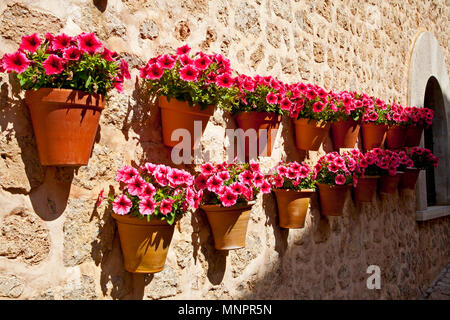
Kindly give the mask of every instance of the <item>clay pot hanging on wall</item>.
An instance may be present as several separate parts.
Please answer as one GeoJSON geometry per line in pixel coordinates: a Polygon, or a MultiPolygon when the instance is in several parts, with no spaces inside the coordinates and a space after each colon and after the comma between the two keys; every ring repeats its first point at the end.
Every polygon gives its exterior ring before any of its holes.
{"type": "Polygon", "coordinates": [[[361,126],[362,134],[363,146],[366,151],[375,148],[380,148],[383,146],[386,136],[387,126],[383,124],[379,125],[371,123],[362,123],[361,126]]]}
{"type": "Polygon", "coordinates": [[[423,126],[412,125],[407,128],[405,141],[405,145],[406,147],[410,147],[419,146],[424,129],[423,126]]]}
{"type": "Polygon", "coordinates": [[[237,249],[245,247],[245,243],[249,218],[250,218],[251,208],[255,202],[251,201],[246,205],[237,205],[230,207],[222,207],[219,205],[203,205],[200,207],[206,214],[213,235],[215,247],[218,250],[226,250],[237,249]]]}
{"type": "Polygon", "coordinates": [[[193,149],[198,146],[202,135],[211,116],[214,114],[215,108],[214,106],[210,106],[202,110],[199,104],[191,107],[187,102],[183,102],[173,98],[169,101],[165,96],[159,96],[158,100],[161,111],[161,119],[163,142],[167,147],[174,147],[184,139],[180,137],[176,140],[172,140],[172,133],[178,129],[184,129],[188,130],[191,139],[191,148],[193,149]],[[195,121],[199,121],[201,125],[196,132],[194,129],[195,121]]]}
{"type": "Polygon", "coordinates": [[[414,190],[420,173],[420,169],[414,168],[407,168],[403,174],[401,176],[399,183],[399,188],[402,189],[410,189],[414,190]]]}
{"type": "Polygon", "coordinates": [[[89,160],[94,141],[97,131],[101,113],[104,108],[104,95],[90,94],[82,91],[66,89],[43,88],[36,90],[26,90],[25,95],[25,101],[29,109],[32,123],[37,145],[40,161],[43,166],[76,166],[87,165],[89,160]]]}
{"type": "Polygon", "coordinates": [[[135,273],[155,273],[163,270],[165,262],[174,231],[175,224],[170,225],[164,220],[153,219],[148,222],[145,218],[143,219],[129,215],[119,215],[112,213],[112,217],[117,221],[118,230],[124,262],[125,269],[130,272],[135,273]]]}
{"type": "Polygon", "coordinates": [[[395,193],[395,192],[398,188],[399,183],[401,176],[404,172],[397,171],[396,175],[392,175],[386,174],[388,175],[383,175],[380,177],[379,190],[380,193],[391,194],[395,193]]]}
{"type": "Polygon", "coordinates": [[[315,120],[310,120],[305,118],[301,118],[297,120],[293,120],[295,127],[296,145],[298,149],[305,150],[311,150],[315,151],[319,150],[320,145],[324,142],[328,135],[330,126],[330,123],[322,121],[323,122],[319,122],[315,120]]]}
{"type": "MultiPolygon", "coordinates": [[[[282,117],[274,113],[262,112],[243,112],[235,116],[238,127],[244,131],[244,135],[247,130],[252,129],[256,131],[256,153],[254,158],[260,155],[270,157],[275,143],[275,139],[282,117]],[[266,131],[259,131],[264,130],[266,131]]],[[[250,145],[253,141],[246,137],[241,143],[244,143],[245,149],[245,155],[247,159],[250,155],[248,151],[252,150],[250,145]]]]}
{"type": "Polygon", "coordinates": [[[327,216],[340,216],[343,214],[343,210],[347,193],[351,185],[336,186],[325,184],[317,183],[318,189],[319,189],[320,209],[321,214],[327,216]]]}
{"type": "Polygon", "coordinates": [[[331,137],[333,142],[334,150],[338,150],[341,148],[354,148],[357,139],[359,134],[360,126],[357,122],[350,118],[351,119],[338,121],[331,124],[331,137]]]}
{"type": "Polygon", "coordinates": [[[312,195],[315,191],[311,189],[307,189],[299,191],[293,190],[277,189],[273,189],[276,197],[278,212],[279,226],[283,228],[290,228],[294,229],[299,228],[303,228],[305,224],[305,220],[308,209],[310,203],[310,199],[312,195]]]}
{"type": "Polygon", "coordinates": [[[357,183],[356,187],[353,188],[353,190],[354,200],[360,202],[371,202],[373,198],[377,191],[379,176],[367,176],[363,177],[359,177],[357,183]]]}
{"type": "Polygon", "coordinates": [[[386,134],[385,144],[387,149],[399,149],[405,146],[407,127],[399,125],[392,125],[394,126],[389,126],[387,131],[386,134]]]}

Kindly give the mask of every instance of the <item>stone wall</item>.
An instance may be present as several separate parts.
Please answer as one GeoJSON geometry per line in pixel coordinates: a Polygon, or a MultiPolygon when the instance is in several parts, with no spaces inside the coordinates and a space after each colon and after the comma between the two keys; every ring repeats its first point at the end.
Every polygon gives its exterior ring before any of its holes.
{"type": "MultiPolygon", "coordinates": [[[[347,194],[344,217],[320,217],[316,196],[312,202],[305,229],[281,231],[277,224],[275,203],[272,195],[261,196],[253,209],[245,248],[228,252],[216,252],[205,216],[201,213],[190,213],[181,220],[176,230],[164,271],[153,275],[135,275],[124,271],[118,236],[114,222],[105,207],[95,208],[97,193],[114,184],[115,170],[122,165],[148,161],[171,165],[170,152],[162,146],[159,110],[137,82],[137,69],[151,57],[189,43],[194,49],[221,53],[231,59],[233,67],[241,73],[275,76],[286,82],[302,81],[315,83],[328,89],[361,91],[391,101],[406,104],[406,80],[409,52],[416,32],[423,29],[433,32],[443,48],[448,48],[447,21],[450,11],[445,2],[349,1],[248,0],[220,1],[191,0],[173,1],[113,0],[78,1],[38,0],[5,0],[0,3],[0,54],[16,50],[22,35],[34,33],[63,32],[73,35],[83,32],[95,32],[108,47],[124,56],[132,69],[132,81],[126,81],[124,94],[113,93],[102,117],[89,165],[75,169],[40,166],[28,111],[17,83],[5,73],[0,78],[0,299],[159,299],[163,298],[234,299],[242,298],[305,299],[337,298],[344,299],[414,298],[420,296],[432,280],[450,260],[449,217],[417,223],[415,219],[415,194],[407,192],[388,198],[378,197],[375,203],[356,205],[347,194]],[[366,290],[367,266],[380,265],[382,276],[381,290],[366,290]]],[[[331,151],[331,140],[318,152],[301,152],[296,150],[290,121],[284,118],[272,157],[260,159],[264,168],[269,168],[281,159],[313,162],[325,151],[331,151]]],[[[225,129],[236,127],[232,117],[217,110],[207,127],[203,139],[204,150],[213,162],[226,160],[225,129]]],[[[449,50],[444,49],[448,69],[449,50]]],[[[184,166],[186,170],[194,171],[196,166],[184,166]]]]}

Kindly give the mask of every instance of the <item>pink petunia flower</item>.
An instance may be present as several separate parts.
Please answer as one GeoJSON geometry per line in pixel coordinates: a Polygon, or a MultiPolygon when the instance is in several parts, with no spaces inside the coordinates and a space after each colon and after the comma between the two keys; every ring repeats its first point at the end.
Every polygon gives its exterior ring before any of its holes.
{"type": "Polygon", "coordinates": [[[254,176],[251,171],[247,170],[239,174],[239,181],[244,184],[249,185],[251,185],[253,182],[254,176]]]}
{"type": "Polygon", "coordinates": [[[101,55],[102,57],[103,58],[108,61],[115,61],[115,59],[118,55],[117,52],[113,51],[110,50],[105,47],[101,55]]]}
{"type": "Polygon", "coordinates": [[[161,68],[170,70],[171,69],[175,66],[176,60],[171,57],[170,55],[166,54],[161,56],[157,59],[157,62],[158,64],[161,68]]]}
{"type": "Polygon", "coordinates": [[[203,71],[207,69],[210,65],[212,61],[206,55],[200,58],[195,60],[194,62],[194,66],[199,70],[203,71]]]}
{"type": "Polygon", "coordinates": [[[280,103],[280,106],[282,110],[289,110],[292,104],[290,100],[287,98],[283,98],[280,103]]]}
{"type": "Polygon", "coordinates": [[[216,176],[212,176],[208,179],[207,184],[207,189],[212,192],[216,192],[216,194],[223,185],[223,180],[216,176]]]}
{"type": "Polygon", "coordinates": [[[64,62],[65,60],[57,56],[58,55],[51,54],[42,64],[45,70],[46,75],[59,74],[64,70],[64,62]]]}
{"type": "Polygon", "coordinates": [[[33,53],[34,52],[38,49],[41,43],[41,40],[37,33],[34,33],[34,34],[27,36],[23,36],[22,39],[20,46],[20,50],[31,52],[33,53]]]}
{"type": "Polygon", "coordinates": [[[264,181],[260,187],[260,191],[264,194],[267,194],[271,192],[271,187],[269,183],[265,180],[264,181]]]}
{"type": "Polygon", "coordinates": [[[151,215],[153,214],[156,207],[156,202],[151,198],[147,197],[149,198],[144,198],[140,200],[139,205],[139,211],[141,215],[151,215]]]}
{"type": "Polygon", "coordinates": [[[195,61],[191,59],[188,55],[184,54],[182,56],[181,54],[178,58],[181,64],[181,65],[185,66],[191,64],[195,63],[193,62],[195,61]]]}
{"type": "Polygon", "coordinates": [[[201,166],[201,170],[202,174],[208,177],[213,174],[214,174],[216,169],[214,167],[209,161],[201,166]]]}
{"type": "Polygon", "coordinates": [[[21,73],[25,71],[29,67],[30,63],[26,56],[23,52],[18,51],[11,54],[5,54],[3,58],[3,65],[4,69],[9,72],[13,71],[20,74],[21,73]]]}
{"type": "Polygon", "coordinates": [[[101,49],[103,45],[102,44],[97,38],[94,33],[81,33],[77,38],[78,44],[80,49],[85,52],[92,54],[94,54],[101,49]]]}
{"type": "Polygon", "coordinates": [[[223,206],[226,207],[230,207],[236,204],[237,199],[238,197],[231,189],[227,187],[225,190],[225,192],[219,198],[222,203],[223,206]]]}
{"type": "Polygon", "coordinates": [[[73,38],[64,33],[61,34],[56,36],[55,36],[52,41],[52,49],[56,51],[57,50],[63,50],[67,48],[71,45],[71,43],[73,40],[73,38]]]}
{"type": "Polygon", "coordinates": [[[122,194],[122,195],[116,198],[113,202],[113,210],[116,214],[120,215],[124,215],[128,214],[132,206],[132,202],[126,195],[122,194]]]}
{"type": "Polygon", "coordinates": [[[269,92],[266,97],[266,102],[269,104],[277,104],[278,102],[278,100],[277,95],[272,92],[269,92]]]}
{"type": "Polygon", "coordinates": [[[105,198],[104,193],[104,189],[102,189],[99,194],[98,197],[98,199],[96,205],[98,207],[100,206],[102,202],[105,198]]]}
{"type": "Polygon", "coordinates": [[[182,46],[178,48],[177,47],[176,54],[180,56],[186,54],[188,54],[189,53],[191,49],[188,44],[182,46]]]}
{"type": "Polygon", "coordinates": [[[146,186],[146,183],[144,179],[138,175],[137,175],[131,179],[130,180],[127,185],[128,191],[131,195],[137,196],[141,195],[141,194],[146,186]]]}
{"type": "Polygon", "coordinates": [[[141,192],[138,196],[141,198],[153,198],[153,197],[156,193],[157,190],[156,189],[153,184],[149,183],[145,183],[144,187],[141,190],[141,192]]]}
{"type": "Polygon", "coordinates": [[[230,180],[230,175],[228,171],[224,170],[219,172],[218,171],[217,176],[224,181],[228,180],[229,178],[230,180]]]}
{"type": "Polygon", "coordinates": [[[161,201],[160,206],[160,212],[164,215],[166,215],[172,211],[173,207],[174,200],[170,199],[165,199],[161,201]]]}
{"type": "Polygon", "coordinates": [[[188,64],[179,70],[180,78],[185,81],[193,81],[193,82],[197,81],[199,74],[198,70],[192,65],[188,64]]]}
{"type": "Polygon", "coordinates": [[[207,182],[208,178],[205,175],[201,174],[197,176],[195,180],[195,185],[198,190],[202,190],[206,188],[207,188],[207,182]]]}
{"type": "Polygon", "coordinates": [[[220,87],[227,88],[231,87],[233,84],[233,78],[228,74],[226,73],[218,76],[216,81],[216,85],[220,87]]]}
{"type": "Polygon", "coordinates": [[[313,112],[321,112],[324,108],[324,104],[320,102],[317,102],[313,104],[313,112]]]}
{"type": "Polygon", "coordinates": [[[71,60],[75,61],[80,59],[82,51],[77,47],[75,46],[69,46],[71,47],[66,48],[63,53],[63,58],[67,60],[71,60]]]}
{"type": "Polygon", "coordinates": [[[148,66],[149,67],[144,67],[146,72],[145,74],[145,78],[153,80],[156,80],[161,78],[164,72],[164,68],[163,70],[157,63],[155,63],[148,66]]]}
{"type": "Polygon", "coordinates": [[[124,60],[122,59],[119,66],[119,73],[123,78],[127,79],[131,79],[131,76],[129,72],[129,68],[128,63],[124,60]]]}
{"type": "Polygon", "coordinates": [[[344,185],[346,181],[346,179],[344,175],[340,174],[336,175],[335,179],[335,183],[338,185],[344,185]]]}

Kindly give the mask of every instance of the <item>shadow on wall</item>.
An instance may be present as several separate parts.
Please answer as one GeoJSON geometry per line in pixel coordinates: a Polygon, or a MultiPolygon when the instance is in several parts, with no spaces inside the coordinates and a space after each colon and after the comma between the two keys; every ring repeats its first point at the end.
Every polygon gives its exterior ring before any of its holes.
{"type": "Polygon", "coordinates": [[[12,193],[29,194],[34,211],[44,220],[49,221],[56,219],[63,213],[66,207],[74,174],[76,168],[48,167],[41,166],[28,109],[20,95],[20,88],[13,76],[9,75],[8,83],[3,83],[0,89],[0,127],[4,141],[0,148],[0,152],[6,166],[4,173],[8,174],[7,185],[3,185],[4,189],[12,193]],[[16,142],[21,152],[14,149],[16,142]],[[23,171],[26,177],[22,178],[23,171]]]}

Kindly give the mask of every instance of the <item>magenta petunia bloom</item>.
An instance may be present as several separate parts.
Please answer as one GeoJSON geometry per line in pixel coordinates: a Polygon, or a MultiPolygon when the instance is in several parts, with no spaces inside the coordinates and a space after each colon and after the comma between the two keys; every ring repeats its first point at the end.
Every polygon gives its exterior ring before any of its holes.
{"type": "Polygon", "coordinates": [[[269,92],[266,97],[266,102],[269,104],[277,104],[278,102],[278,100],[277,95],[272,92],[269,92]]]}
{"type": "Polygon", "coordinates": [[[156,63],[154,63],[147,67],[146,66],[145,74],[145,78],[153,80],[156,80],[161,78],[164,72],[164,70],[156,63]]]}
{"type": "Polygon", "coordinates": [[[123,78],[117,77],[115,77],[114,82],[114,86],[116,90],[120,93],[124,92],[123,91],[123,78]]]}
{"type": "Polygon", "coordinates": [[[185,81],[197,81],[199,73],[197,69],[192,65],[188,64],[179,70],[180,78],[185,81]]]}
{"type": "Polygon", "coordinates": [[[201,166],[201,170],[202,174],[208,177],[212,174],[215,173],[215,169],[216,170],[212,164],[213,163],[207,162],[201,166]]]}
{"type": "Polygon", "coordinates": [[[182,54],[184,55],[179,56],[179,60],[181,64],[181,65],[185,66],[190,64],[194,64],[192,63],[195,61],[190,58],[186,54],[182,54]]]}
{"type": "Polygon", "coordinates": [[[378,118],[378,114],[375,112],[373,112],[369,114],[369,117],[370,121],[376,121],[378,118]]]}
{"type": "Polygon", "coordinates": [[[232,77],[228,74],[226,73],[218,76],[216,81],[216,85],[220,87],[228,88],[232,86],[234,81],[232,77]]]}
{"type": "Polygon", "coordinates": [[[64,50],[63,57],[64,59],[71,60],[75,61],[80,59],[82,53],[80,49],[75,46],[71,46],[64,50]]]}
{"type": "Polygon", "coordinates": [[[268,183],[265,179],[260,187],[260,191],[264,194],[267,194],[271,192],[271,188],[270,183],[268,183]]]}
{"type": "Polygon", "coordinates": [[[71,46],[71,42],[73,41],[73,38],[64,33],[61,34],[56,36],[55,36],[52,41],[52,49],[55,50],[63,50],[71,46]]]}
{"type": "Polygon", "coordinates": [[[212,192],[218,192],[219,190],[223,185],[223,180],[216,176],[211,176],[207,181],[207,189],[212,192]]]}
{"type": "Polygon", "coordinates": [[[239,174],[239,181],[244,184],[251,185],[253,182],[254,176],[252,172],[248,170],[245,171],[239,174]]]}
{"type": "Polygon", "coordinates": [[[313,104],[313,112],[321,112],[324,108],[324,104],[320,102],[317,102],[313,104]]]}
{"type": "Polygon", "coordinates": [[[126,79],[131,79],[131,76],[129,72],[129,68],[128,63],[124,60],[122,59],[119,66],[119,72],[120,76],[121,76],[126,79]]]}
{"type": "Polygon", "coordinates": [[[292,104],[290,100],[287,98],[283,98],[280,103],[280,106],[282,110],[289,110],[292,104]]]}
{"type": "Polygon", "coordinates": [[[197,58],[194,62],[194,66],[199,70],[203,70],[201,71],[208,69],[212,61],[206,55],[202,57],[198,59],[197,58]]]}
{"type": "Polygon", "coordinates": [[[239,196],[230,189],[232,188],[226,187],[225,191],[219,198],[222,203],[223,206],[226,207],[230,207],[237,203],[236,202],[238,197],[239,196]]]}
{"type": "Polygon", "coordinates": [[[156,207],[156,202],[150,198],[143,198],[139,203],[139,210],[140,214],[145,215],[149,215],[153,214],[156,207]]]}
{"type": "Polygon", "coordinates": [[[118,55],[117,52],[113,51],[110,50],[105,47],[101,55],[102,57],[103,58],[108,61],[115,61],[115,59],[118,55]]]}
{"type": "Polygon", "coordinates": [[[132,206],[132,202],[131,201],[126,195],[122,194],[122,195],[116,198],[113,202],[113,210],[116,214],[120,215],[124,215],[128,214],[132,206]]]}
{"type": "Polygon", "coordinates": [[[77,38],[78,44],[81,50],[88,53],[93,54],[94,54],[101,49],[103,45],[102,44],[93,33],[81,33],[77,38]]]}
{"type": "Polygon", "coordinates": [[[146,186],[146,183],[144,179],[138,175],[137,175],[131,179],[128,183],[127,188],[128,188],[128,192],[132,195],[137,196],[141,195],[141,194],[146,186]]]}
{"type": "Polygon", "coordinates": [[[59,74],[64,70],[64,59],[61,58],[56,55],[52,54],[42,63],[42,65],[45,70],[46,75],[59,74]]]}
{"type": "Polygon", "coordinates": [[[338,185],[344,185],[346,181],[346,179],[344,175],[340,174],[336,175],[335,179],[335,183],[338,185]]]}
{"type": "Polygon", "coordinates": [[[153,197],[156,193],[156,189],[153,184],[149,183],[146,183],[141,192],[139,196],[139,197],[144,198],[153,198],[153,197]]]}
{"type": "Polygon", "coordinates": [[[170,55],[166,54],[158,58],[157,61],[158,64],[161,68],[170,70],[171,69],[175,66],[176,60],[171,57],[170,55]]]}
{"type": "Polygon", "coordinates": [[[161,201],[160,206],[160,212],[164,215],[166,215],[172,211],[172,207],[173,207],[174,200],[170,199],[165,199],[161,201]]]}
{"type": "Polygon", "coordinates": [[[6,54],[3,58],[3,65],[4,69],[9,72],[13,71],[18,73],[22,73],[23,72],[29,67],[30,63],[26,56],[23,52],[18,51],[11,54],[6,54]]]}
{"type": "Polygon", "coordinates": [[[189,53],[191,49],[188,44],[184,45],[184,46],[177,48],[176,52],[178,56],[179,54],[180,56],[184,54],[188,54],[189,53]]]}
{"type": "Polygon", "coordinates": [[[22,50],[34,53],[39,47],[41,43],[41,40],[37,33],[35,33],[33,34],[28,36],[24,36],[22,37],[22,41],[19,48],[22,50]]]}

